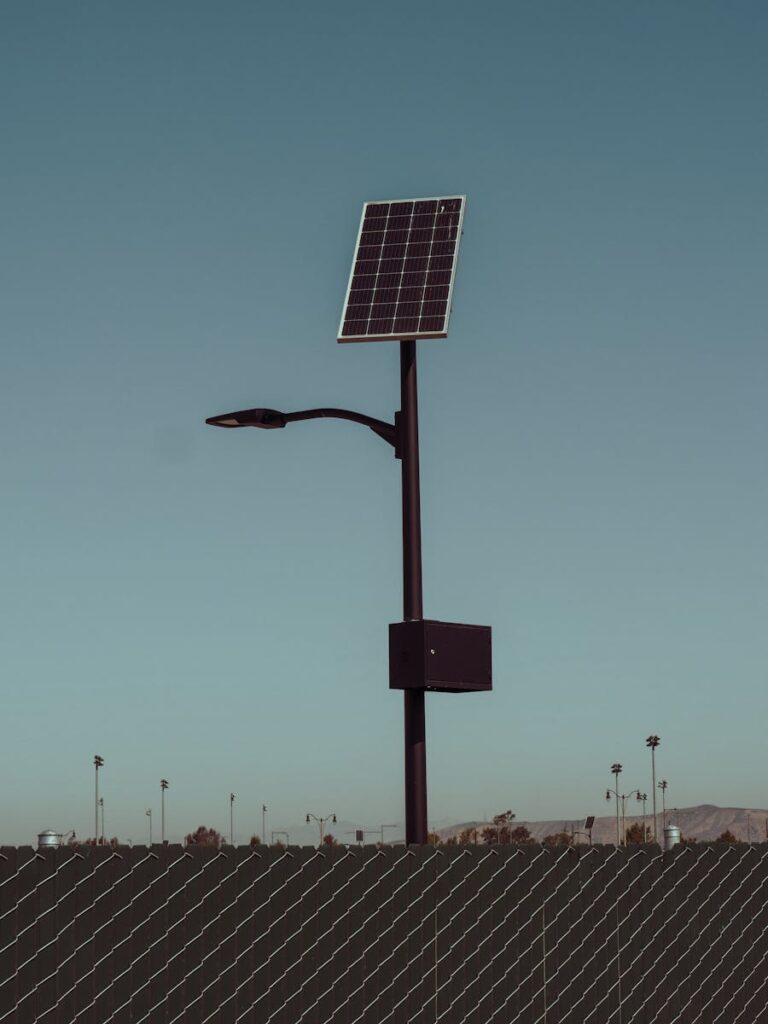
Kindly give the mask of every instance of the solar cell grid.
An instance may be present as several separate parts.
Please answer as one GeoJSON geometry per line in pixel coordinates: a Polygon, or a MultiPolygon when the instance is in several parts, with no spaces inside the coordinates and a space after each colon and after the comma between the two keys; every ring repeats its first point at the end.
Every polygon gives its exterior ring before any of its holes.
{"type": "Polygon", "coordinates": [[[447,336],[451,292],[463,216],[464,196],[452,196],[427,199],[365,203],[338,339],[341,342],[447,336]]]}

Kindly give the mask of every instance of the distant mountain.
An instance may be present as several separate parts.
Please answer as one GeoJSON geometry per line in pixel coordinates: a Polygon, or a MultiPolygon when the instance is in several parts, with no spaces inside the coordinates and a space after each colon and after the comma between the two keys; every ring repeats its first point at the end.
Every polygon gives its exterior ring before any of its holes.
{"type": "MultiPolygon", "coordinates": [[[[768,838],[768,810],[749,808],[723,808],[708,804],[703,804],[695,807],[667,810],[667,824],[679,825],[684,836],[704,840],[715,840],[727,829],[739,840],[758,842],[765,842],[768,838]]],[[[524,821],[515,819],[514,825],[525,825],[535,840],[540,841],[546,836],[564,831],[584,832],[584,818],[537,821],[524,821]]],[[[593,843],[614,843],[616,839],[616,819],[615,814],[596,817],[592,831],[593,843]]],[[[443,840],[452,837],[467,828],[475,827],[480,830],[493,824],[489,822],[465,822],[436,830],[443,840]]],[[[632,813],[627,813],[626,824],[642,820],[642,814],[635,813],[636,804],[632,804],[632,813]]],[[[661,840],[662,816],[660,806],[658,810],[659,837],[661,840]]],[[[650,802],[648,807],[647,824],[652,825],[650,802]]],[[[577,841],[586,842],[585,837],[576,835],[577,841]]]]}

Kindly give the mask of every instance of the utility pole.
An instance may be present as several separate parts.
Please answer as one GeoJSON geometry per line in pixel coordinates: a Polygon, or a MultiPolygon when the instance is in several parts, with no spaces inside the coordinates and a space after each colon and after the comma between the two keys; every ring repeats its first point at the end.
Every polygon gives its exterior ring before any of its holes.
{"type": "Polygon", "coordinates": [[[104,759],[98,755],[94,755],[95,777],[95,814],[94,837],[95,842],[98,842],[99,832],[99,804],[98,781],[98,776],[99,768],[103,766],[104,762],[104,759]]]}
{"type": "Polygon", "coordinates": [[[660,743],[660,738],[656,735],[651,735],[646,740],[646,746],[651,749],[652,767],[652,785],[653,807],[653,838],[654,842],[658,842],[657,831],[656,789],[655,760],[655,751],[660,743]]]}
{"type": "Polygon", "coordinates": [[[161,784],[161,841],[164,846],[165,840],[165,791],[168,787],[169,783],[166,779],[161,779],[160,786],[161,784]]]}
{"type": "Polygon", "coordinates": [[[667,780],[662,779],[656,786],[661,790],[662,796],[662,833],[667,824],[666,819],[665,796],[668,785],[667,780]]]}

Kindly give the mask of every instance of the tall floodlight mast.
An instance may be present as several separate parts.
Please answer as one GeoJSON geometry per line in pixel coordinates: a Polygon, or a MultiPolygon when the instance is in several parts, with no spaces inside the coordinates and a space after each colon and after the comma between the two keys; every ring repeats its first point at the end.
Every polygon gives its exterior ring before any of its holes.
{"type": "Polygon", "coordinates": [[[425,692],[465,692],[491,690],[491,628],[423,619],[416,341],[447,337],[458,248],[462,232],[465,197],[456,195],[413,200],[368,202],[364,205],[337,340],[342,343],[391,340],[400,343],[401,408],[391,424],[345,409],[320,408],[287,413],[272,409],[252,409],[208,418],[207,424],[224,427],[281,428],[294,421],[331,417],[361,423],[393,446],[402,468],[403,621],[389,625],[389,686],[404,691],[406,844],[427,844],[427,815],[425,692]]]}

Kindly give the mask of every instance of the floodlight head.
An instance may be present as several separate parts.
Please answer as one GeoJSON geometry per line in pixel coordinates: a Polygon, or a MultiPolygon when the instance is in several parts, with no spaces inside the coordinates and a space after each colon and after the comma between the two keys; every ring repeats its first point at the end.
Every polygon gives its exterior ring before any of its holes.
{"type": "Polygon", "coordinates": [[[337,823],[337,818],[335,814],[333,814],[332,817],[332,823],[335,824],[337,823]]]}
{"type": "Polygon", "coordinates": [[[654,749],[660,744],[660,740],[659,736],[655,735],[650,735],[646,740],[646,744],[649,748],[654,749]]]}
{"type": "Polygon", "coordinates": [[[309,824],[310,822],[310,817],[309,813],[307,813],[306,818],[306,823],[309,824]]]}
{"type": "Polygon", "coordinates": [[[618,763],[614,763],[611,768],[611,772],[617,776],[621,773],[623,769],[622,765],[618,763]]]}
{"type": "Polygon", "coordinates": [[[206,424],[225,428],[254,427],[265,429],[273,429],[285,427],[287,421],[285,413],[271,409],[251,409],[218,415],[206,419],[206,424]]]}

